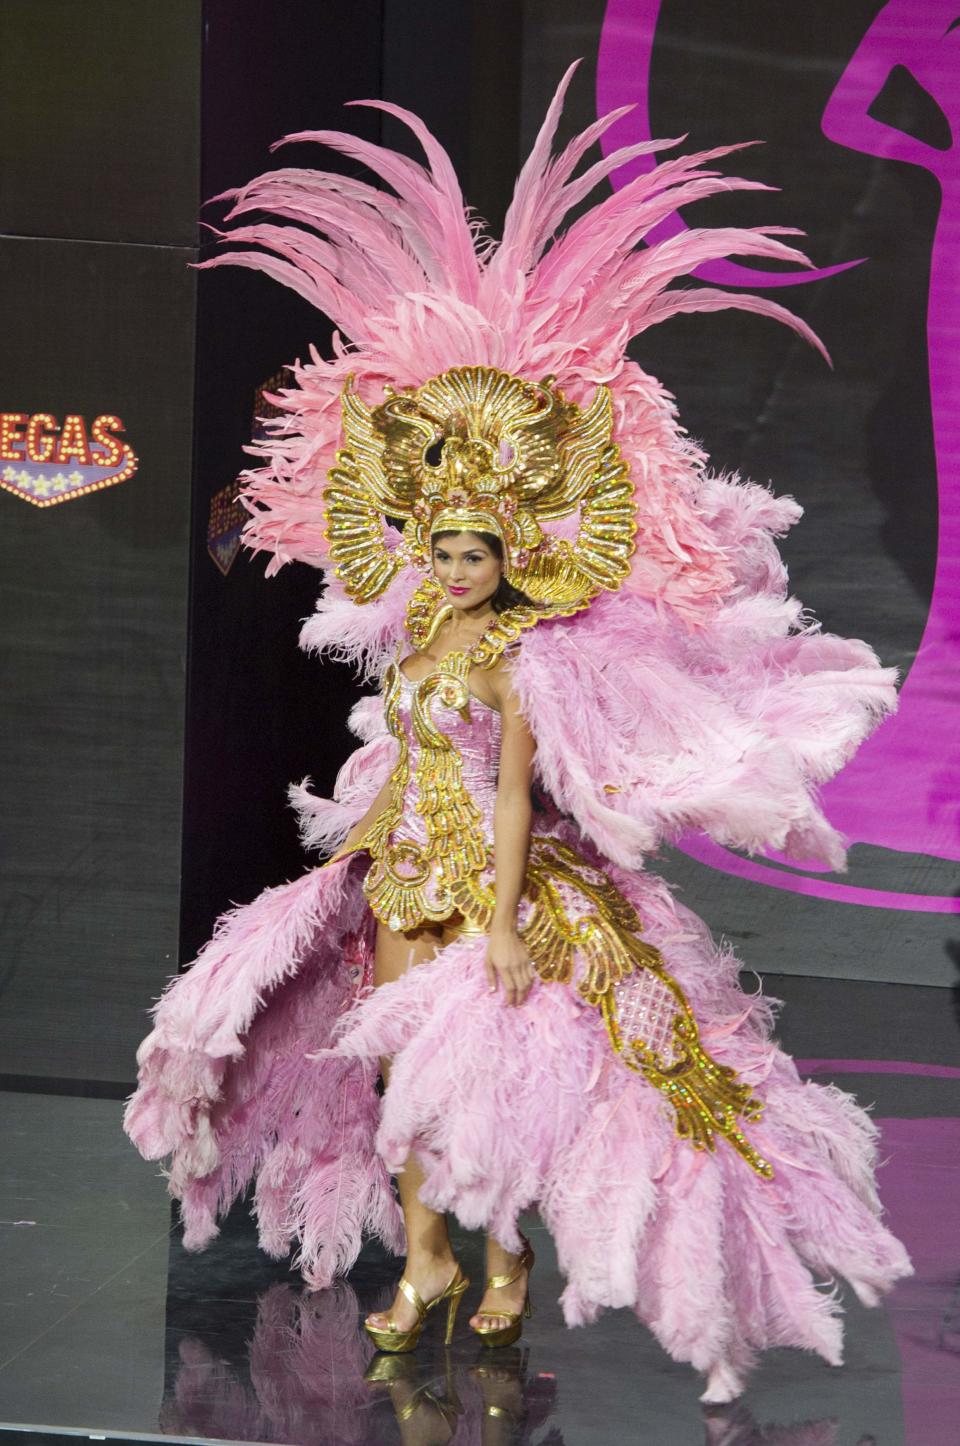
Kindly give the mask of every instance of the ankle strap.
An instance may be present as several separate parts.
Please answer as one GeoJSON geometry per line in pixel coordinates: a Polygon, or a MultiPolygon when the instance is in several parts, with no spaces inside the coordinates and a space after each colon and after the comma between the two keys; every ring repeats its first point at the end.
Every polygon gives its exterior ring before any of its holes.
{"type": "MultiPolygon", "coordinates": [[[[525,1244],[517,1264],[512,1273],[488,1277],[486,1284],[488,1289],[496,1289],[503,1288],[515,1282],[524,1270],[530,1271],[533,1260],[533,1253],[529,1244],[525,1244]]],[[[484,1314],[494,1314],[494,1312],[484,1312],[484,1314]]]]}
{"type": "Polygon", "coordinates": [[[427,1308],[417,1290],[406,1277],[402,1276],[398,1285],[398,1289],[414,1307],[420,1320],[426,1315],[427,1308]]]}

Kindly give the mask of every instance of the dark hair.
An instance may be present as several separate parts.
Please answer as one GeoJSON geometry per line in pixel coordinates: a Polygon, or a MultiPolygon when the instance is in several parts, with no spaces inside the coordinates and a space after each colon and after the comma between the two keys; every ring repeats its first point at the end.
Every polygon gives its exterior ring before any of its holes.
{"type": "MultiPolygon", "coordinates": [[[[502,576],[498,587],[491,599],[491,605],[498,614],[512,608],[521,606],[538,608],[542,605],[510,583],[505,576],[502,576]]],[[[500,538],[494,533],[469,529],[448,530],[435,533],[431,536],[431,550],[439,539],[461,535],[465,531],[469,531],[483,542],[500,562],[504,562],[504,550],[500,538]]]]}

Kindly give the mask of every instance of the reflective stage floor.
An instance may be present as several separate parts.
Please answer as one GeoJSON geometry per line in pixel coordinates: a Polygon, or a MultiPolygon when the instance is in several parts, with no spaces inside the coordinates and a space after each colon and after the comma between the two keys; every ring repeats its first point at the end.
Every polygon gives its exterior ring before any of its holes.
{"type": "Polygon", "coordinates": [[[557,1303],[562,1287],[549,1237],[534,1215],[526,1223],[538,1257],[532,1284],[534,1315],[518,1348],[484,1352],[465,1325],[482,1280],[482,1240],[457,1231],[454,1246],[473,1282],[451,1349],[443,1349],[440,1319],[431,1318],[416,1352],[383,1370],[358,1322],[365,1312],[388,1305],[400,1265],[369,1243],[347,1283],[311,1295],[287,1266],[260,1254],[246,1207],[234,1209],[219,1239],[200,1256],[183,1252],[156,1169],[143,1163],[120,1133],[120,1100],[15,1090],[3,1093],[3,1320],[0,1341],[0,1443],[83,1437],[285,1443],[295,1446],[442,1446],[451,1441],[487,1446],[611,1446],[957,1446],[960,1441],[960,1069],[956,1064],[956,1026],[948,991],[795,979],[767,979],[767,991],[788,999],[781,1039],[816,1079],[833,1079],[873,1108],[884,1139],[880,1187],[891,1227],[906,1243],[918,1272],[879,1309],[863,1310],[846,1290],[847,1363],[839,1370],[794,1350],[769,1352],[736,1406],[704,1409],[697,1401],[701,1378],[670,1361],[626,1311],[609,1312],[590,1328],[566,1330],[557,1303]]]}

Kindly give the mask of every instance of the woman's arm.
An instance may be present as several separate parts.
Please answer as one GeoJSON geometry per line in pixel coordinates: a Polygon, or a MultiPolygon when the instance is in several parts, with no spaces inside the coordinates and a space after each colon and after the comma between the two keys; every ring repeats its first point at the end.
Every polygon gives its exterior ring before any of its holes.
{"type": "Polygon", "coordinates": [[[519,707],[505,671],[498,668],[490,680],[499,703],[502,721],[501,755],[494,818],[495,885],[496,901],[487,954],[487,972],[492,991],[503,983],[506,1003],[520,1005],[527,996],[533,977],[527,949],[517,931],[517,911],[524,885],[531,828],[531,778],[535,743],[519,707]]]}

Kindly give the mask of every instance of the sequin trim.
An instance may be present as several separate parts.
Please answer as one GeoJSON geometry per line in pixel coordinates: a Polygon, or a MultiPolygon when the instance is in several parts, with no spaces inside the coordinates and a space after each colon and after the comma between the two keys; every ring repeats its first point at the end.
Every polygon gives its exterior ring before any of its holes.
{"type": "Polygon", "coordinates": [[[638,1072],[663,1093],[675,1111],[677,1134],[698,1149],[714,1150],[718,1134],[724,1138],[759,1176],[773,1178],[773,1167],[751,1144],[741,1128],[741,1120],[756,1121],[764,1107],[748,1085],[738,1080],[734,1070],[713,1060],[702,1045],[696,1020],[682,988],[662,965],[646,959],[639,970],[610,988],[601,1002],[601,1010],[613,1048],[628,1068],[638,1072]]]}

